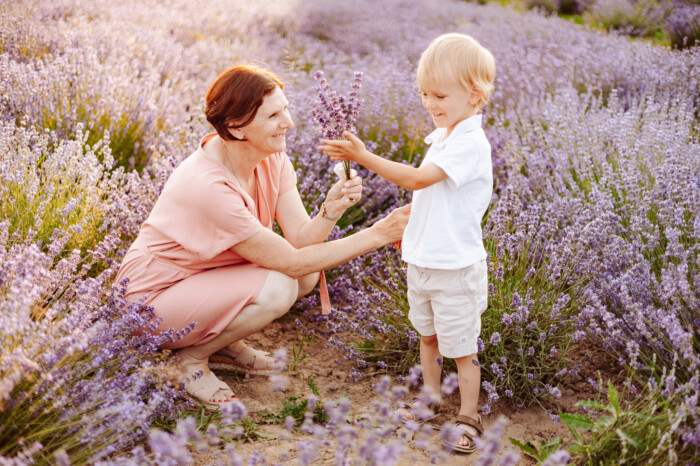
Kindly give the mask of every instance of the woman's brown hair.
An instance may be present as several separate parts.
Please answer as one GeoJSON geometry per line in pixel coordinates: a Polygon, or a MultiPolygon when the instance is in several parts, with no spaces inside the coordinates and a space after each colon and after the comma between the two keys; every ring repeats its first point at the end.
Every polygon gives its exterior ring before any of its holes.
{"type": "Polygon", "coordinates": [[[278,87],[283,89],[284,84],[275,74],[268,70],[254,65],[236,65],[226,70],[217,77],[207,92],[205,113],[207,121],[214,127],[220,137],[225,140],[239,140],[230,133],[229,128],[240,128],[246,126],[253,120],[258,109],[262,104],[264,97],[270,94],[278,87]]]}

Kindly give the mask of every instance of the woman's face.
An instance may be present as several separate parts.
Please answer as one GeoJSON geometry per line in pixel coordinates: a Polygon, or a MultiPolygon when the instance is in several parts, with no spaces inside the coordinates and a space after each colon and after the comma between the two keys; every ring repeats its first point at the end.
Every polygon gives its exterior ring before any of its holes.
{"type": "Polygon", "coordinates": [[[265,156],[275,153],[281,152],[286,149],[286,131],[294,126],[288,107],[289,103],[281,89],[277,87],[272,93],[264,97],[262,104],[258,109],[254,118],[249,124],[244,127],[238,129],[242,134],[248,145],[265,156]]]}

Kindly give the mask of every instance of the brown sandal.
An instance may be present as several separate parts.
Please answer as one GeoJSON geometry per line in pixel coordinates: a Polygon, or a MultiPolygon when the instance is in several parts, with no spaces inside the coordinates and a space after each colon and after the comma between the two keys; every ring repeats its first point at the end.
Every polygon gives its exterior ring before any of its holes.
{"type": "Polygon", "coordinates": [[[443,440],[444,444],[456,452],[463,453],[473,453],[476,449],[476,443],[474,439],[482,436],[484,431],[480,415],[478,420],[477,420],[465,415],[458,415],[455,426],[459,426],[461,425],[473,427],[477,432],[476,436],[469,433],[464,429],[460,428],[463,431],[461,436],[457,443],[450,442],[447,440],[443,440]],[[467,446],[459,445],[459,440],[464,439],[464,438],[468,439],[469,443],[467,446]]]}

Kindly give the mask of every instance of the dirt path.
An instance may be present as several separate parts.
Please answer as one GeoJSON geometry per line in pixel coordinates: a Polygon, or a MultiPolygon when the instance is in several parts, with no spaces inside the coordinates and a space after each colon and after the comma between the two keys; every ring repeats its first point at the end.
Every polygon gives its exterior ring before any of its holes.
{"type": "MultiPolygon", "coordinates": [[[[244,376],[227,372],[218,372],[219,376],[230,384],[253,418],[259,420],[260,416],[256,412],[266,409],[279,410],[282,406],[282,400],[292,395],[300,395],[303,399],[312,394],[308,382],[311,378],[323,399],[337,400],[347,396],[352,402],[352,413],[357,416],[370,411],[372,400],[378,396],[373,387],[379,380],[381,375],[368,376],[356,382],[350,382],[350,364],[344,361],[339,351],[325,347],[325,342],[319,337],[314,337],[312,342],[305,343],[300,355],[306,355],[292,373],[284,372],[290,379],[285,393],[273,392],[266,376],[244,376]]],[[[507,438],[512,437],[522,441],[530,440],[536,442],[557,437],[569,438],[568,430],[563,423],[556,423],[549,419],[544,409],[538,406],[517,409],[503,399],[494,404],[491,414],[482,418],[487,431],[500,415],[505,416],[508,422],[502,440],[501,453],[516,449],[507,438]]],[[[597,378],[597,370],[611,371],[613,366],[604,353],[589,350],[578,352],[573,356],[581,361],[583,369],[579,375],[562,386],[563,396],[550,407],[551,411],[582,412],[574,403],[579,400],[594,396],[596,391],[585,381],[590,377],[597,378]]],[[[258,430],[274,438],[239,444],[236,451],[246,459],[256,450],[266,457],[269,463],[296,464],[296,443],[305,436],[298,434],[288,434],[281,425],[259,425],[258,430]]],[[[260,333],[251,337],[247,341],[251,346],[271,351],[285,346],[292,362],[293,350],[300,348],[301,336],[297,331],[294,321],[299,316],[292,314],[274,322],[260,333]]],[[[460,395],[456,392],[443,400],[443,408],[435,422],[438,426],[457,413],[460,395]]],[[[422,450],[414,449],[411,457],[407,456],[401,461],[401,465],[428,464],[430,459],[422,450]]],[[[460,465],[474,464],[479,452],[469,455],[455,455],[449,458],[449,464],[460,465]]],[[[197,456],[197,464],[215,464],[219,453],[213,451],[197,456]]],[[[329,448],[321,459],[313,464],[335,465],[333,450],[329,448]]],[[[536,464],[533,460],[523,455],[519,464],[536,464]]],[[[433,441],[438,442],[436,433],[433,441]]]]}

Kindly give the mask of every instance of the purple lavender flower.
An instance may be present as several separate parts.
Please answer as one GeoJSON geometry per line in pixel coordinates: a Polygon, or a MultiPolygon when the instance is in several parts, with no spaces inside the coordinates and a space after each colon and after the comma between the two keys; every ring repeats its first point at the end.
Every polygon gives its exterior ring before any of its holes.
{"type": "Polygon", "coordinates": [[[415,386],[419,384],[422,376],[422,368],[419,366],[414,366],[409,369],[409,373],[408,380],[412,386],[415,386]]]}
{"type": "Polygon", "coordinates": [[[271,390],[277,392],[283,392],[289,384],[289,380],[287,376],[277,374],[269,375],[269,379],[271,390]]]}
{"type": "Polygon", "coordinates": [[[274,362],[273,364],[274,368],[278,370],[282,370],[286,365],[288,361],[288,354],[286,348],[280,348],[273,353],[273,358],[274,362]]]}
{"type": "Polygon", "coordinates": [[[454,392],[459,386],[459,380],[457,374],[451,373],[446,376],[443,380],[441,384],[441,392],[442,396],[447,396],[454,392]]]}
{"type": "Polygon", "coordinates": [[[571,457],[568,451],[563,449],[560,449],[555,452],[551,453],[545,460],[542,464],[542,466],[562,466],[567,465],[571,461],[571,457]]]}
{"type": "Polygon", "coordinates": [[[220,409],[223,424],[232,424],[244,418],[247,414],[247,410],[244,404],[237,400],[227,403],[223,404],[220,409]]]}
{"type": "MultiPolygon", "coordinates": [[[[343,131],[356,132],[355,124],[362,102],[358,95],[362,80],[363,73],[356,70],[348,97],[339,96],[331,87],[326,79],[323,71],[317,70],[313,76],[319,84],[316,88],[318,99],[312,106],[312,114],[317,124],[321,125],[322,136],[327,139],[341,139],[343,131]]],[[[346,179],[350,179],[350,161],[343,161],[346,179]]]]}

